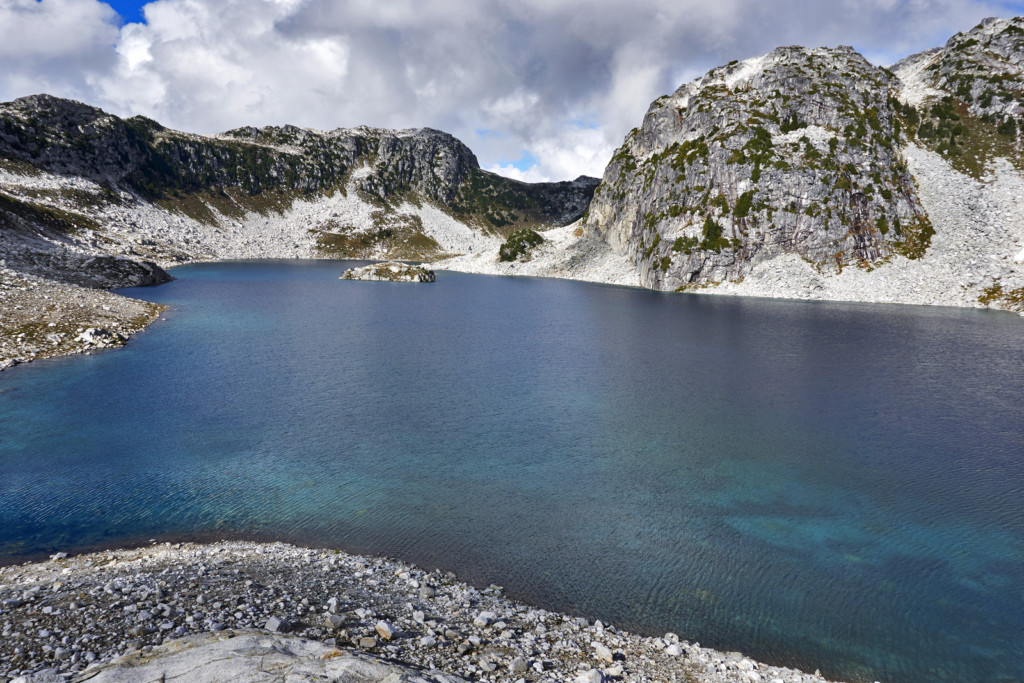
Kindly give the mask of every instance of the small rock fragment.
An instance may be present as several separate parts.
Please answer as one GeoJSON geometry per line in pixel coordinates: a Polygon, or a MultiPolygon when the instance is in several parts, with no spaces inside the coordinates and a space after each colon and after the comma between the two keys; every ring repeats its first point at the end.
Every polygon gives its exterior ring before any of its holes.
{"type": "Polygon", "coordinates": [[[527,660],[522,657],[516,657],[509,663],[509,668],[510,672],[519,674],[528,672],[529,666],[527,660]]]}
{"type": "Polygon", "coordinates": [[[594,642],[593,645],[595,652],[595,656],[599,659],[611,663],[614,661],[613,654],[609,648],[602,643],[594,642]]]}
{"type": "Polygon", "coordinates": [[[280,633],[288,633],[291,629],[291,625],[286,620],[275,617],[270,617],[267,621],[264,628],[269,631],[280,633]]]}
{"type": "Polygon", "coordinates": [[[388,641],[392,639],[397,631],[396,628],[387,622],[381,620],[376,623],[375,630],[381,638],[388,641]]]}
{"type": "Polygon", "coordinates": [[[576,683],[605,683],[605,677],[603,672],[598,669],[592,669],[580,674],[576,678],[576,683]]]}

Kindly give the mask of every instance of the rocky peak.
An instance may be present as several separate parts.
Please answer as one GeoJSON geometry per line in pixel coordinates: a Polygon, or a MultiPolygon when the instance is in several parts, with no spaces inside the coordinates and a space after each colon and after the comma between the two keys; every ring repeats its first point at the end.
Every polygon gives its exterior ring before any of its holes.
{"type": "Polygon", "coordinates": [[[100,121],[108,121],[113,118],[100,109],[77,101],[60,98],[45,94],[38,94],[20,98],[0,106],[0,111],[18,116],[24,120],[37,120],[52,127],[74,125],[88,125],[100,121]]]}
{"type": "Polygon", "coordinates": [[[479,164],[474,154],[460,141],[450,134],[429,128],[392,130],[369,127],[341,128],[326,132],[286,125],[259,128],[243,127],[223,133],[219,138],[243,141],[274,148],[283,152],[299,154],[311,162],[333,154],[345,158],[346,164],[366,167],[366,172],[359,174],[357,184],[359,189],[383,200],[396,193],[413,190],[446,205],[454,199],[457,189],[472,169],[479,169],[479,164]]]}
{"type": "Polygon", "coordinates": [[[887,259],[895,250],[913,254],[926,248],[929,228],[899,150],[901,136],[890,97],[896,81],[890,73],[869,63],[851,47],[832,48],[781,47],[763,56],[719,67],[652,103],[641,126],[630,132],[607,168],[589,211],[587,230],[627,253],[637,266],[645,286],[670,289],[743,277],[756,262],[793,251],[824,269],[838,269],[853,264],[868,266],[887,259]]]}
{"type": "Polygon", "coordinates": [[[1019,116],[1024,110],[1024,16],[1009,19],[988,18],[972,29],[955,35],[942,48],[915,55],[894,65],[893,71],[911,88],[917,86],[917,92],[922,92],[929,88],[953,96],[966,103],[972,114],[979,116],[1019,116]]]}
{"type": "Polygon", "coordinates": [[[1007,158],[1019,168],[1024,168],[1024,149],[1020,132],[1024,122],[1024,17],[1007,19],[989,18],[970,30],[953,36],[944,46],[917,54],[900,61],[891,68],[899,78],[900,117],[908,134],[920,144],[941,154],[958,170],[980,179],[996,157],[1007,158]]]}

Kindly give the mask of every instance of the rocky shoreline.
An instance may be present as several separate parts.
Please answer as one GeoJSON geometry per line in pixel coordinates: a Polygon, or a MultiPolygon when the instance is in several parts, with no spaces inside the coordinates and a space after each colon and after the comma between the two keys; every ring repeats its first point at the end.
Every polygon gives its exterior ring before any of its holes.
{"type": "Polygon", "coordinates": [[[0,266],[0,371],[17,364],[43,358],[88,353],[101,349],[123,346],[130,336],[144,329],[165,310],[164,306],[117,295],[107,291],[77,286],[19,272],[0,266]]]}
{"type": "Polygon", "coordinates": [[[823,683],[821,675],[758,663],[738,653],[717,652],[673,635],[646,637],[621,631],[609,624],[531,607],[506,598],[498,585],[479,590],[440,570],[428,571],[400,561],[290,545],[231,541],[208,544],[169,543],[69,557],[60,552],[47,561],[0,568],[0,682],[111,681],[154,680],[189,661],[190,680],[215,680],[226,675],[256,680],[314,680],[325,672],[361,671],[362,678],[331,680],[448,681],[649,681],[823,683]],[[268,655],[275,664],[275,677],[263,677],[268,655]],[[217,666],[216,676],[202,678],[203,666],[217,666]],[[225,651],[236,669],[224,670],[225,651]]]}

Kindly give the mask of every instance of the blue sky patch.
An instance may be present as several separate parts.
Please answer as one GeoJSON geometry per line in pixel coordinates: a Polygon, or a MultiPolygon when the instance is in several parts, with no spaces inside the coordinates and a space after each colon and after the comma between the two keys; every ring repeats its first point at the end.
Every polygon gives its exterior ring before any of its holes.
{"type": "Polygon", "coordinates": [[[512,161],[505,159],[498,160],[498,166],[504,167],[511,166],[521,171],[525,171],[537,165],[539,161],[527,150],[523,150],[519,160],[512,161]]]}
{"type": "Polygon", "coordinates": [[[106,4],[110,5],[123,19],[125,23],[146,23],[142,12],[142,7],[151,0],[106,0],[106,4]]]}
{"type": "Polygon", "coordinates": [[[480,139],[499,139],[507,136],[507,134],[493,129],[477,127],[474,132],[480,139]]]}
{"type": "Polygon", "coordinates": [[[569,123],[570,126],[577,129],[582,129],[589,130],[596,129],[600,126],[596,114],[587,117],[583,117],[572,119],[569,123]]]}

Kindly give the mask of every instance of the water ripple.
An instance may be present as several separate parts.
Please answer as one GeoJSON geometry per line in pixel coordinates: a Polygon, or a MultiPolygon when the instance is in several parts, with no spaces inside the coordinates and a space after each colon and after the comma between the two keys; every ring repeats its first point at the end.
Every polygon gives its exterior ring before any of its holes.
{"type": "Polygon", "coordinates": [[[115,353],[15,367],[0,378],[0,553],[8,558],[154,537],[226,535],[284,539],[402,557],[428,567],[451,569],[480,584],[493,582],[534,603],[657,634],[672,630],[702,643],[853,680],[1024,680],[1024,475],[1019,443],[1024,442],[1024,386],[1019,380],[1021,319],[972,311],[680,297],[614,287],[443,274],[431,287],[350,286],[337,280],[340,264],[317,262],[301,268],[270,263],[207,264],[178,269],[176,282],[138,294],[172,305],[175,314],[115,353]]]}

